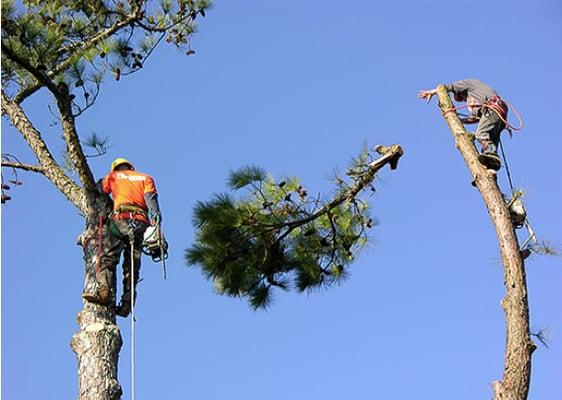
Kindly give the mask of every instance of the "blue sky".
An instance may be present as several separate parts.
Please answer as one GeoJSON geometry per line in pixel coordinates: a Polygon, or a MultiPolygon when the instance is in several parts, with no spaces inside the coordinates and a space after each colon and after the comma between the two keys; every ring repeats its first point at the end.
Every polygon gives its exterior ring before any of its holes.
{"type": "MultiPolygon", "coordinates": [[[[434,100],[430,105],[416,99],[417,90],[468,77],[478,77],[491,85],[522,112],[527,129],[503,140],[516,186],[525,188],[528,217],[540,238],[562,244],[561,133],[558,117],[561,109],[562,7],[558,1],[449,2],[441,1],[216,1],[192,43],[197,54],[188,57],[164,45],[141,72],[116,82],[108,76],[97,105],[77,121],[83,136],[93,131],[111,136],[109,156],[91,160],[95,177],[103,177],[114,157],[124,156],[155,178],[164,216],[164,228],[171,246],[167,281],[162,280],[159,266],[144,258],[136,327],[136,399],[193,399],[447,399],[470,400],[492,397],[491,382],[502,377],[506,321],[499,303],[504,293],[503,276],[494,229],[434,100]],[[329,180],[335,167],[342,171],[366,141],[369,145],[400,143],[406,152],[396,171],[383,171],[373,202],[373,213],[382,223],[372,231],[374,244],[351,267],[351,277],[340,287],[309,294],[277,293],[273,307],[265,312],[251,312],[243,301],[215,295],[197,268],[186,268],[182,252],[193,241],[191,210],[196,201],[224,190],[228,170],[247,164],[258,164],[277,176],[299,175],[310,194],[332,190],[329,180]]],[[[55,399],[76,397],[76,360],[69,346],[81,305],[83,267],[81,249],[74,243],[84,224],[74,208],[42,177],[21,173],[24,185],[12,191],[13,200],[2,206],[2,397],[6,399],[55,399]]],[[[562,269],[560,258],[533,257],[526,263],[532,327],[549,329],[550,346],[534,352],[530,398],[545,400],[562,398],[562,322],[560,318],[562,269]]],[[[24,106],[59,156],[64,147],[41,94],[24,106]]],[[[29,162],[35,161],[18,134],[2,120],[2,150],[29,162]]],[[[125,399],[129,399],[129,320],[118,320],[124,340],[119,373],[125,399]]],[[[499,185],[508,190],[503,168],[499,185]]]]}

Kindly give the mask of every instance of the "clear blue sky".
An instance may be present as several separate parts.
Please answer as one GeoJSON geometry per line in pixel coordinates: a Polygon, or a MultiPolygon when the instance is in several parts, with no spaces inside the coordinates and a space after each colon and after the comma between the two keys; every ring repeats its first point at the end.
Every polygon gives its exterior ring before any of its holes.
{"type": "MultiPolygon", "coordinates": [[[[114,157],[124,156],[155,178],[160,194],[165,230],[171,246],[167,281],[162,280],[159,266],[144,258],[136,327],[136,399],[268,400],[341,399],[491,399],[491,382],[502,377],[506,320],[499,304],[505,290],[494,229],[435,103],[429,105],[416,99],[417,90],[468,77],[479,77],[520,109],[528,127],[504,142],[516,186],[526,188],[529,218],[540,238],[562,243],[561,133],[562,7],[559,1],[261,1],[216,1],[192,43],[197,53],[189,58],[167,46],[160,48],[142,72],[116,82],[108,76],[97,105],[77,122],[83,136],[93,131],[109,135],[112,147],[107,158],[91,160],[96,177],[103,177],[114,157]],[[366,140],[370,145],[400,143],[406,152],[396,171],[382,173],[372,210],[382,223],[373,230],[374,245],[351,268],[352,275],[342,286],[308,295],[278,292],[274,306],[267,312],[251,312],[243,301],[215,295],[199,270],[185,267],[182,251],[192,242],[191,210],[194,203],[224,189],[228,170],[247,164],[258,164],[277,176],[300,175],[310,194],[331,189],[328,178],[336,166],[343,170],[366,140]]],[[[84,222],[70,204],[43,177],[21,173],[25,184],[12,192],[13,200],[2,207],[2,399],[68,399],[77,396],[76,361],[68,343],[77,328],[75,317],[81,306],[83,268],[81,248],[74,244],[84,222]]],[[[550,348],[539,347],[534,354],[530,400],[562,399],[561,258],[533,257],[526,263],[532,327],[549,329],[550,348]]],[[[44,94],[24,105],[60,157],[63,143],[46,107],[44,94]]],[[[18,155],[22,161],[35,161],[16,131],[2,120],[2,151],[18,155]]],[[[119,320],[124,340],[119,371],[125,399],[129,399],[129,320],[119,320]]],[[[507,190],[504,168],[499,183],[507,190]]]]}

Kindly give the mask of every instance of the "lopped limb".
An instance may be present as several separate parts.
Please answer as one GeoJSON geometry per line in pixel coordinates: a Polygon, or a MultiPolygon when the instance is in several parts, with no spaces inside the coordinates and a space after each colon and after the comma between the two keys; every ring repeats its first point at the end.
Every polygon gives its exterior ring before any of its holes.
{"type": "Polygon", "coordinates": [[[305,218],[287,224],[288,228],[279,238],[278,241],[285,237],[296,228],[316,219],[321,216],[328,213],[346,201],[351,201],[368,185],[372,182],[377,172],[388,164],[392,170],[397,169],[397,164],[400,158],[405,153],[400,145],[397,144],[389,146],[384,146],[380,145],[376,147],[376,152],[383,155],[369,164],[369,173],[365,174],[356,184],[335,198],[329,203],[324,206],[315,213],[305,218]]]}

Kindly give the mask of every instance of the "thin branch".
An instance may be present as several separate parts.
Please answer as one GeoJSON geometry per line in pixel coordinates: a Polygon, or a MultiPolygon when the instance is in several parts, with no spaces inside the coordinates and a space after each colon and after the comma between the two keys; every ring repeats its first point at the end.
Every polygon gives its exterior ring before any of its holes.
{"type": "MultiPolygon", "coordinates": [[[[81,51],[88,50],[116,32],[134,22],[138,19],[140,19],[140,15],[137,13],[127,15],[127,18],[117,22],[112,26],[86,40],[76,42],[60,49],[59,54],[68,53],[76,51],[81,51]]],[[[55,67],[52,72],[55,75],[68,67],[72,63],[70,57],[55,67]]]]}
{"type": "Polygon", "coordinates": [[[22,163],[18,162],[2,161],[1,164],[2,167],[14,168],[21,169],[27,171],[45,174],[45,169],[41,166],[29,164],[22,163]]]}
{"type": "MultiPolygon", "coordinates": [[[[19,104],[38,90],[44,86],[48,86],[46,83],[51,79],[66,69],[73,63],[73,57],[69,57],[57,65],[50,71],[46,74],[42,73],[28,63],[23,64],[17,60],[10,57],[9,54],[16,55],[2,43],[2,51],[7,55],[9,59],[15,62],[23,68],[27,70],[37,79],[38,83],[28,87],[19,92],[14,98],[14,103],[19,104]],[[37,75],[31,71],[34,70],[41,75],[37,75]]],[[[76,51],[85,51],[93,47],[119,30],[129,25],[141,16],[133,14],[122,20],[117,22],[113,25],[105,30],[86,40],[76,42],[59,50],[60,54],[76,51]]],[[[25,61],[20,59],[21,62],[25,61]]]]}
{"type": "Polygon", "coordinates": [[[192,21],[193,23],[193,18],[191,14],[188,15],[174,22],[173,23],[160,28],[156,27],[151,27],[145,24],[140,21],[135,21],[135,24],[139,26],[149,32],[154,33],[164,33],[176,26],[185,22],[186,22],[186,25],[191,23],[192,21]],[[187,19],[191,20],[187,22],[187,19]]]}
{"type": "Polygon", "coordinates": [[[15,96],[13,100],[15,104],[20,104],[27,98],[35,93],[44,86],[41,84],[36,84],[31,86],[27,87],[22,90],[15,96]]]}
{"type": "Polygon", "coordinates": [[[59,89],[51,79],[46,74],[39,70],[28,62],[27,60],[20,57],[16,54],[7,46],[2,41],[1,47],[2,51],[10,61],[14,62],[27,71],[42,85],[39,86],[46,86],[55,96],[60,93],[59,89]]]}

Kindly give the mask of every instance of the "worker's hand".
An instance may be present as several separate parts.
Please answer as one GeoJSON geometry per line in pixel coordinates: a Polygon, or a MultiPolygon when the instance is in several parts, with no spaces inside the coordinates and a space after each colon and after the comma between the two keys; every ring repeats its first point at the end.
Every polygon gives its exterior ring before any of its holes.
{"type": "Polygon", "coordinates": [[[474,124],[479,122],[479,118],[478,117],[470,116],[468,117],[463,117],[459,118],[463,124],[474,124]]]}
{"type": "Polygon", "coordinates": [[[428,103],[432,99],[433,95],[437,94],[435,89],[432,90],[420,90],[418,94],[418,98],[426,100],[428,103]]]}
{"type": "Polygon", "coordinates": [[[156,213],[153,215],[151,215],[150,220],[152,226],[155,226],[159,224],[161,220],[160,214],[156,213]]]}

